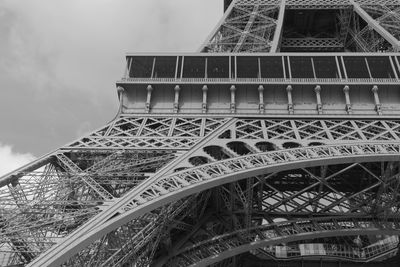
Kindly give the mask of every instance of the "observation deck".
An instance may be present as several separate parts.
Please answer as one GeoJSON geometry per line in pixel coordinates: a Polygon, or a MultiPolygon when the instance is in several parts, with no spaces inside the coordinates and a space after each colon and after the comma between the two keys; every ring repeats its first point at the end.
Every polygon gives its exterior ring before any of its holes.
{"type": "Polygon", "coordinates": [[[374,116],[400,116],[400,57],[398,53],[285,53],[268,54],[264,53],[220,53],[216,54],[206,53],[181,53],[177,54],[127,54],[125,75],[117,84],[123,92],[122,113],[169,113],[210,114],[255,115],[259,114],[270,115],[290,115],[313,116],[318,115],[335,116],[339,115],[374,116]]]}

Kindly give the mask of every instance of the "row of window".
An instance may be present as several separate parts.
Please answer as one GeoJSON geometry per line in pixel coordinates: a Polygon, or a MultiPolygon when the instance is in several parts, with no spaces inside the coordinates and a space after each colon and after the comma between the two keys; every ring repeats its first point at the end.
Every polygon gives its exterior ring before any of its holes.
{"type": "Polygon", "coordinates": [[[400,76],[399,67],[398,63],[400,58],[393,56],[285,56],[168,56],[133,56],[128,58],[128,69],[129,77],[134,78],[395,78],[400,76]]]}

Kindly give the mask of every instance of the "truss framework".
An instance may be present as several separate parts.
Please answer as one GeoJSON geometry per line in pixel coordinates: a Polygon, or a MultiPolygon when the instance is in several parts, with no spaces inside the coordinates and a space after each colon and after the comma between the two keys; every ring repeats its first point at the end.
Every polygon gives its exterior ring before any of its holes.
{"type": "Polygon", "coordinates": [[[395,0],[369,1],[343,0],[321,0],[317,1],[303,0],[288,0],[284,1],[274,0],[239,0],[232,2],[221,21],[203,45],[199,51],[216,53],[221,52],[275,52],[283,48],[292,51],[323,51],[327,52],[332,51],[375,52],[388,51],[400,51],[400,3],[395,0]],[[339,17],[338,29],[336,38],[318,38],[318,36],[305,36],[298,38],[286,38],[282,33],[282,28],[284,13],[278,11],[289,10],[336,10],[339,17]],[[352,17],[352,25],[348,24],[352,17]]]}
{"type": "MultiPolygon", "coordinates": [[[[206,266],[237,254],[241,252],[278,244],[293,242],[298,238],[301,240],[307,240],[308,236],[313,239],[317,236],[340,236],[344,235],[353,236],[363,233],[371,232],[393,234],[398,234],[398,222],[390,222],[385,224],[384,228],[389,230],[383,230],[381,222],[375,222],[374,220],[362,218],[322,218],[320,219],[307,221],[307,219],[300,222],[296,221],[270,224],[244,230],[240,230],[227,234],[216,236],[211,239],[203,241],[181,251],[168,262],[166,266],[206,266]],[[247,237],[243,240],[238,236],[241,232],[247,237]]],[[[330,257],[349,257],[357,260],[369,258],[373,258],[389,248],[396,249],[398,242],[395,237],[389,240],[389,242],[376,244],[375,246],[355,249],[349,246],[346,250],[338,250],[339,245],[325,246],[333,249],[327,253],[330,257]],[[377,247],[383,247],[381,250],[377,247]]],[[[273,248],[277,251],[280,245],[273,248]]]]}
{"type": "MultiPolygon", "coordinates": [[[[396,145],[386,144],[365,145],[334,146],[327,146],[286,150],[264,153],[225,160],[192,168],[161,177],[157,179],[157,175],[141,186],[131,192],[131,197],[125,197],[119,201],[119,205],[115,203],[109,214],[113,214],[112,210],[124,210],[125,212],[120,216],[106,222],[103,227],[98,227],[89,234],[88,233],[84,242],[78,244],[74,242],[74,237],[70,236],[68,241],[69,245],[63,243],[62,252],[69,254],[65,249],[67,247],[76,252],[80,250],[83,254],[93,251],[92,245],[86,250],[81,250],[82,246],[102,235],[102,228],[110,230],[120,226],[126,221],[133,220],[136,216],[140,216],[145,212],[156,208],[177,198],[179,199],[192,194],[225,182],[239,180],[251,176],[256,176],[266,172],[262,169],[271,164],[271,172],[286,170],[284,166],[288,169],[298,168],[302,166],[317,166],[324,162],[325,164],[338,163],[337,158],[344,162],[348,161],[347,157],[350,156],[351,161],[368,161],[370,154],[372,160],[384,161],[385,160],[398,160],[400,146],[396,145]],[[274,164],[279,166],[277,170],[273,169],[274,164]],[[376,158],[382,153],[382,158],[376,158]],[[305,158],[307,163],[301,163],[305,158]],[[393,152],[393,156],[389,155],[393,152]]],[[[369,187],[361,190],[363,193],[380,186],[378,182],[369,187]]],[[[384,212],[398,212],[395,210],[389,211],[387,206],[384,212]]],[[[350,199],[359,195],[361,193],[355,193],[350,199]]],[[[333,206],[336,201],[331,201],[333,206]]],[[[76,261],[75,257],[71,262],[76,261]]]]}
{"type": "MultiPolygon", "coordinates": [[[[355,262],[382,261],[396,254],[399,246],[400,178],[400,120],[381,117],[378,90],[373,91],[377,114],[365,119],[351,115],[351,106],[347,89],[346,100],[347,118],[301,118],[292,116],[291,87],[287,89],[289,115],[273,118],[263,114],[236,116],[235,86],[230,87],[230,114],[207,114],[207,86],[203,87],[202,115],[178,115],[180,86],[174,88],[173,114],[167,115],[138,114],[134,115],[123,114],[123,91],[119,90],[120,108],[118,116],[105,126],[15,171],[0,178],[0,265],[62,266],[123,266],[127,264],[138,266],[202,266],[221,263],[234,264],[238,254],[254,256],[258,259],[302,259],[310,257],[340,258],[355,262]]],[[[400,3],[396,0],[233,0],[221,21],[200,49],[204,52],[257,52],[302,51],[399,52],[400,3]],[[299,10],[313,16],[319,12],[331,12],[335,28],[326,34],[314,33],[307,24],[302,32],[295,21],[291,28],[285,26],[285,14],[299,10]]],[[[179,70],[182,78],[184,57],[176,55],[175,83],[179,70]]],[[[152,88],[149,84],[144,108],[149,112],[152,88]]],[[[186,79],[187,84],[205,83],[203,79],[186,79]]],[[[345,68],[336,57],[337,68],[345,68]]],[[[214,82],[232,83],[222,78],[214,82]]],[[[143,85],[132,78],[131,84],[143,85]]],[[[260,84],[260,76],[251,82],[260,84]]],[[[306,82],[317,83],[316,78],[306,82]]],[[[263,93],[259,90],[261,105],[263,93]]],[[[398,63],[396,53],[392,57],[398,63]]]]}
{"type": "MultiPolygon", "coordinates": [[[[177,222],[168,210],[177,208],[173,199],[184,199],[193,193],[202,191],[198,198],[204,200],[192,199],[197,213],[203,214],[209,210],[211,191],[203,191],[221,183],[237,181],[229,187],[222,187],[218,190],[222,203],[233,212],[239,205],[243,211],[232,217],[236,229],[254,226],[256,205],[250,199],[261,197],[258,205],[263,213],[275,216],[302,216],[310,212],[327,215],[334,214],[343,215],[351,211],[366,215],[371,213],[371,203],[376,203],[374,210],[380,214],[386,213],[389,206],[396,207],[397,202],[381,199],[377,202],[373,200],[378,189],[395,199],[397,184],[396,172],[388,171],[385,182],[374,168],[361,162],[375,161],[391,161],[399,158],[400,122],[392,120],[338,120],[290,119],[202,118],[180,117],[137,117],[124,115],[84,138],[62,149],[3,178],[2,183],[8,187],[2,187],[2,252],[8,254],[10,263],[29,262],[48,249],[48,255],[55,255],[52,248],[64,247],[66,241],[89,231],[105,233],[99,228],[95,229],[91,226],[110,221],[111,217],[131,221],[132,227],[123,226],[107,234],[94,243],[102,257],[94,255],[92,249],[81,251],[80,262],[94,262],[92,256],[107,262],[124,262],[136,257],[138,252],[126,253],[130,250],[159,255],[159,248],[155,245],[151,249],[148,244],[165,244],[165,236],[155,239],[163,228],[142,228],[156,222],[164,227],[189,231],[194,227],[186,222],[177,222]],[[139,139],[156,135],[166,139],[180,137],[187,144],[191,138],[195,140],[191,148],[178,152],[177,148],[147,149],[134,147],[115,150],[110,142],[107,150],[102,147],[82,150],[82,140],[89,140],[95,136],[100,144],[108,142],[107,138],[112,135],[122,139],[139,139]],[[347,193],[342,192],[342,178],[335,178],[339,174],[348,171],[365,172],[364,186],[347,193]],[[317,173],[309,169],[310,165],[336,165],[347,160],[360,162],[340,167],[331,173],[322,170],[317,173]],[[149,237],[136,248],[132,250],[132,240],[136,235],[149,237]],[[291,192],[280,188],[282,183],[305,186],[291,192]],[[272,191],[267,192],[248,190],[260,184],[272,191]],[[109,239],[114,242],[112,246],[104,246],[104,242],[109,239]],[[170,195],[172,204],[163,208],[170,195]],[[131,217],[137,209],[142,216],[131,217]],[[285,170],[299,169],[286,174],[285,170]],[[241,179],[247,179],[245,188],[241,179]],[[124,230],[133,227],[136,231],[124,230]],[[149,214],[141,212],[155,210],[149,214]],[[115,211],[122,214],[115,217],[115,211]],[[150,203],[158,203],[157,208],[150,203]]],[[[176,216],[186,219],[190,212],[186,209],[176,216]]],[[[78,258],[72,257],[71,264],[78,258]]]]}

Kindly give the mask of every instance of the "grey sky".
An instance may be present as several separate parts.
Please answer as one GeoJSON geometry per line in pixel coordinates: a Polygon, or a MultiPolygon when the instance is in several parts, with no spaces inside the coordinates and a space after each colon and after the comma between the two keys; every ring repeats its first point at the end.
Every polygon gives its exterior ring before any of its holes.
{"type": "Polygon", "coordinates": [[[166,51],[195,51],[214,27],[222,15],[222,0],[0,0],[0,152],[12,148],[14,153],[28,153],[39,156],[75,139],[86,132],[99,127],[113,118],[117,109],[117,100],[114,82],[122,76],[125,52],[166,51]]]}

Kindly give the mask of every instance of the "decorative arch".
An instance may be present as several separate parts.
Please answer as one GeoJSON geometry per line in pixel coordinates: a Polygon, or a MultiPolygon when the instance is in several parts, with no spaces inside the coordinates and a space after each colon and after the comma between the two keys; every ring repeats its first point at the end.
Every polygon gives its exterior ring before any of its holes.
{"type": "Polygon", "coordinates": [[[113,207],[104,212],[103,216],[92,220],[88,227],[80,231],[85,234],[72,234],[69,239],[51,248],[40,257],[31,263],[38,266],[60,265],[88,245],[100,237],[132,220],[166,204],[216,186],[267,173],[289,170],[293,169],[326,165],[362,162],[389,161],[400,161],[400,143],[380,142],[382,143],[358,144],[346,144],[296,148],[269,152],[260,153],[232,158],[186,169],[182,171],[166,175],[156,175],[113,204],[113,207]],[[110,218],[99,227],[99,223],[105,218],[110,218]],[[90,228],[90,226],[97,225],[96,229],[90,228]]]}
{"type": "Polygon", "coordinates": [[[227,143],[227,147],[229,148],[239,155],[242,155],[251,154],[252,151],[248,148],[244,142],[238,141],[235,141],[227,143]]]}
{"type": "Polygon", "coordinates": [[[277,146],[273,143],[269,142],[257,142],[255,146],[263,152],[272,151],[278,150],[277,146]]]}

